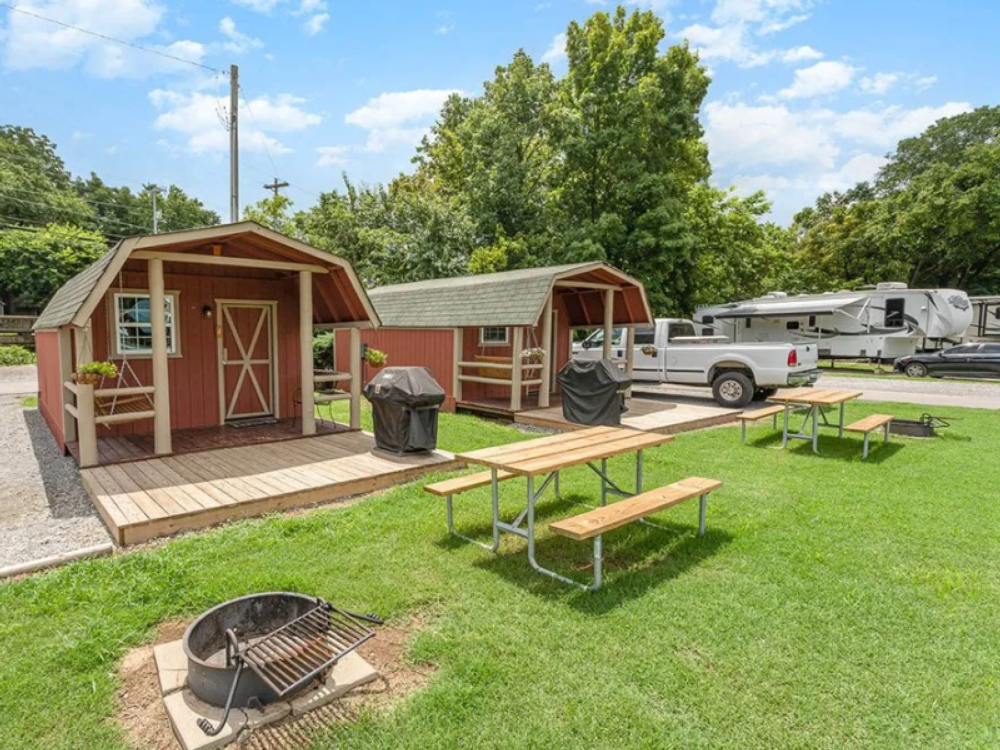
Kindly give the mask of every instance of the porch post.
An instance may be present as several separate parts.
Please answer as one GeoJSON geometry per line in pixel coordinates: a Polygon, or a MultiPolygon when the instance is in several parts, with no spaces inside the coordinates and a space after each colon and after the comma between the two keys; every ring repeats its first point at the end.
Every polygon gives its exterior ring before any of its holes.
{"type": "Polygon", "coordinates": [[[539,392],[539,408],[548,408],[550,404],[550,395],[552,388],[552,374],[553,360],[552,356],[553,340],[552,318],[553,314],[553,291],[549,292],[543,312],[542,330],[541,334],[543,353],[541,376],[542,383],[539,392]]]}
{"type": "Polygon", "coordinates": [[[462,400],[462,382],[460,378],[462,370],[458,363],[463,360],[464,342],[464,330],[458,326],[454,331],[453,356],[454,359],[453,364],[454,369],[453,374],[453,397],[456,402],[462,400]]]}
{"type": "Polygon", "coordinates": [[[604,299],[604,324],[603,359],[611,359],[612,353],[612,342],[614,327],[613,323],[614,317],[614,295],[615,293],[613,289],[606,289],[604,299]]]}
{"type": "Polygon", "coordinates": [[[513,327],[512,351],[511,390],[510,408],[512,412],[517,412],[521,410],[521,405],[522,361],[521,354],[523,350],[523,328],[520,326],[513,327]]]}
{"type": "Polygon", "coordinates": [[[353,326],[350,330],[349,350],[350,384],[350,427],[354,429],[361,429],[361,415],[362,368],[361,351],[361,333],[359,328],[353,326]]]}
{"type": "Polygon", "coordinates": [[[80,455],[79,464],[81,468],[97,466],[99,462],[98,457],[97,433],[94,394],[95,387],[91,384],[77,384],[78,394],[76,411],[77,415],[78,442],[80,455]]]}
{"type": "Polygon", "coordinates": [[[60,393],[60,403],[62,407],[62,420],[64,439],[65,443],[77,441],[77,423],[70,413],[64,408],[67,401],[69,391],[65,388],[64,384],[72,379],[74,367],[72,352],[72,329],[66,325],[59,329],[58,335],[59,339],[60,393]]]}
{"type": "Polygon", "coordinates": [[[312,351],[313,313],[312,286],[312,273],[308,271],[299,271],[299,323],[300,345],[300,379],[301,401],[302,435],[314,435],[316,431],[314,394],[315,380],[312,351]]]}
{"type": "MultiPolygon", "coordinates": [[[[625,369],[626,373],[629,378],[633,377],[634,367],[635,346],[636,334],[635,326],[629,326],[626,330],[627,334],[626,343],[626,365],[625,369]]],[[[631,398],[632,390],[630,387],[626,393],[626,398],[631,398]]]]}
{"type": "Polygon", "coordinates": [[[158,455],[172,454],[172,441],[170,419],[170,404],[166,316],[163,265],[162,259],[149,259],[148,269],[150,300],[150,313],[152,340],[152,359],[154,398],[154,453],[158,455]]]}

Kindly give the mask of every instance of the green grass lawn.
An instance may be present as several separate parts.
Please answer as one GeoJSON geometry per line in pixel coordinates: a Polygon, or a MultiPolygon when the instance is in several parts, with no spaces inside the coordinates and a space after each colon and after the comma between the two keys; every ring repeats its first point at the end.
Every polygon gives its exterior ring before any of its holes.
{"type": "MultiPolygon", "coordinates": [[[[696,537],[697,502],[661,514],[668,531],[633,525],[605,535],[606,584],[596,595],[572,589],[530,571],[519,539],[507,536],[497,557],[446,534],[443,503],[411,484],[342,508],[240,522],[168,543],[157,549],[79,563],[0,588],[0,744],[4,749],[119,748],[127,744],[113,717],[116,664],[126,650],[152,637],[157,621],[193,615],[227,598],[280,588],[321,595],[349,609],[378,612],[396,621],[418,612],[429,625],[415,637],[408,658],[437,665],[429,686],[387,712],[365,714],[351,726],[335,725],[317,739],[315,748],[879,748],[995,748],[1000,746],[1000,443],[995,412],[955,410],[955,425],[936,441],[897,440],[860,462],[860,439],[823,436],[819,457],[804,442],[781,452],[768,426],[752,427],[753,445],[744,448],[734,427],[687,434],[647,455],[647,488],[694,474],[724,480],[725,486],[711,497],[706,537],[696,537]]],[[[442,416],[441,443],[447,449],[467,449],[530,436],[468,417],[442,416]]],[[[545,521],[580,512],[598,488],[595,476],[583,468],[564,473],[564,502],[548,497],[540,506],[545,521]]],[[[590,546],[542,533],[538,556],[556,570],[584,577],[590,546]]],[[[457,520],[466,533],[488,536],[488,488],[457,500],[457,520]]],[[[852,402],[848,419],[879,410],[915,418],[922,407],[852,402]]],[[[501,485],[505,513],[515,514],[525,487],[518,479],[501,485]]],[[[611,469],[622,482],[632,475],[632,460],[615,459],[611,469]]]]}

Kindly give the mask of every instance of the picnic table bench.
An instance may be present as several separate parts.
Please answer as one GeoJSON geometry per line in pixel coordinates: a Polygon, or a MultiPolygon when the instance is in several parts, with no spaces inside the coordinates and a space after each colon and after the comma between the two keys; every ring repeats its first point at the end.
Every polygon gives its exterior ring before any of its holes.
{"type": "Polygon", "coordinates": [[[593,592],[602,585],[602,533],[632,521],[641,521],[647,516],[696,496],[702,499],[698,533],[704,533],[705,496],[720,485],[715,481],[692,478],[643,494],[643,450],[672,442],[672,436],[641,432],[617,427],[595,427],[574,432],[458,454],[460,460],[489,467],[489,471],[428,485],[426,491],[447,499],[449,532],[495,552],[499,547],[501,533],[508,533],[526,539],[528,561],[533,569],[558,580],[593,592]],[[593,539],[594,581],[590,584],[581,583],[542,566],[537,560],[535,531],[536,504],[550,486],[554,486],[555,494],[559,496],[559,472],[575,466],[587,466],[601,478],[600,507],[549,526],[554,532],[572,538],[593,539]],[[459,535],[454,528],[452,504],[454,494],[488,485],[492,485],[492,546],[459,535]],[[527,481],[526,506],[511,523],[502,521],[499,509],[499,482],[523,476],[527,481]],[[636,455],[635,492],[626,491],[608,476],[608,459],[632,453],[636,455]],[[626,499],[611,505],[607,504],[608,494],[626,499]]]}
{"type": "Polygon", "coordinates": [[[745,411],[735,417],[741,423],[741,441],[746,445],[746,428],[748,423],[756,423],[768,417],[772,417],[772,427],[777,430],[777,415],[784,413],[786,407],[780,404],[750,411],[745,411]]]}
{"type": "Polygon", "coordinates": [[[888,444],[891,426],[894,417],[891,415],[877,414],[873,414],[844,427],[843,429],[847,431],[864,434],[864,440],[862,458],[863,460],[867,458],[869,450],[869,440],[871,432],[881,427],[884,427],[884,444],[888,444]]]}

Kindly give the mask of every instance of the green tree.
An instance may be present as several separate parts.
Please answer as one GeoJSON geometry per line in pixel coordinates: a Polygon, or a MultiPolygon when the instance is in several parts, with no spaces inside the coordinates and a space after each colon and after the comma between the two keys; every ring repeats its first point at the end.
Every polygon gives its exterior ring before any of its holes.
{"type": "Polygon", "coordinates": [[[262,199],[252,206],[248,206],[244,211],[244,218],[258,223],[290,236],[295,235],[295,228],[294,219],[290,212],[293,202],[287,196],[276,194],[271,197],[262,199]]]}
{"type": "Polygon", "coordinates": [[[9,307],[19,306],[30,309],[43,307],[55,291],[67,281],[107,252],[107,240],[98,233],[64,225],[50,225],[41,229],[16,229],[0,232],[0,293],[9,307]]]}

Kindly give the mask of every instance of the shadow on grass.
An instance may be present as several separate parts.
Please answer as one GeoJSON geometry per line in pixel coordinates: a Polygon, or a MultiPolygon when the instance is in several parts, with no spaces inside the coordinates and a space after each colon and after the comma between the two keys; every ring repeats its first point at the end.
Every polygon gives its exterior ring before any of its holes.
{"type": "MultiPolygon", "coordinates": [[[[842,439],[834,435],[821,433],[818,440],[819,454],[814,454],[810,441],[799,439],[790,440],[787,449],[796,455],[813,457],[819,460],[862,461],[863,437],[845,434],[842,439]]],[[[906,443],[899,440],[899,436],[891,436],[889,444],[884,444],[881,432],[872,434],[870,439],[868,459],[864,459],[864,463],[881,463],[889,459],[905,447],[906,443]]],[[[779,431],[753,438],[748,437],[746,448],[773,449],[781,449],[782,433],[779,431]]],[[[964,438],[954,436],[960,440],[964,438]]]]}
{"type": "MultiPolygon", "coordinates": [[[[704,536],[698,537],[696,525],[674,523],[659,517],[654,520],[657,526],[633,523],[603,535],[603,586],[599,591],[592,593],[570,587],[532,569],[527,560],[525,541],[508,534],[502,534],[500,551],[495,555],[486,552],[472,564],[499,576],[544,599],[566,602],[579,611],[596,614],[604,613],[640,596],[649,589],[675,578],[713,554],[732,539],[730,534],[708,528],[704,536]]],[[[536,507],[536,555],[541,565],[582,583],[592,583],[592,540],[580,542],[546,533],[548,522],[567,517],[569,509],[580,513],[589,498],[577,494],[541,502],[536,507]]],[[[458,532],[487,543],[491,540],[491,525],[482,523],[469,526],[458,525],[458,532]]],[[[448,534],[435,542],[442,549],[456,549],[468,543],[448,534]]]]}

